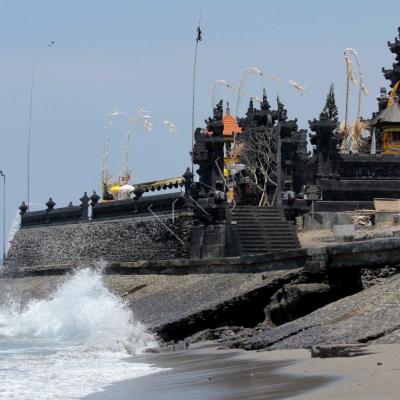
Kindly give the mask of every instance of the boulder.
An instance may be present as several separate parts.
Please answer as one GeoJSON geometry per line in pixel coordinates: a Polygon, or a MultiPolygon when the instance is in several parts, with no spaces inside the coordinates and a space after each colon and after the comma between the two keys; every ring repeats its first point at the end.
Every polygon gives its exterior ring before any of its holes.
{"type": "Polygon", "coordinates": [[[266,320],[269,320],[278,325],[295,319],[305,315],[332,301],[332,291],[329,285],[322,283],[303,283],[299,284],[292,284],[286,285],[280,289],[271,297],[271,301],[265,309],[266,320]]]}

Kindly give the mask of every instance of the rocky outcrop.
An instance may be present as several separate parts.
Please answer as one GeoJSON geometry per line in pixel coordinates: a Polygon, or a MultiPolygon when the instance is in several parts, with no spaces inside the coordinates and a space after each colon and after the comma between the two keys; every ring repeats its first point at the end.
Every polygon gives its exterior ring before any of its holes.
{"type": "Polygon", "coordinates": [[[324,305],[328,304],[334,296],[332,289],[328,284],[322,283],[302,283],[300,284],[290,284],[278,290],[271,298],[271,300],[265,310],[266,319],[272,321],[274,324],[279,325],[285,322],[290,321],[307,314],[324,305]]]}
{"type": "MultiPolygon", "coordinates": [[[[380,240],[368,245],[364,242],[357,246],[346,244],[312,251],[296,250],[282,254],[275,254],[206,260],[185,260],[110,262],[104,270],[104,281],[107,287],[124,298],[139,320],[143,322],[164,341],[179,341],[191,336],[195,340],[205,339],[222,340],[227,345],[249,349],[308,348],[317,345],[344,343],[357,344],[377,341],[400,342],[400,278],[395,258],[388,264],[387,249],[391,255],[396,251],[397,240],[380,240]],[[352,265],[345,265],[344,259],[360,256],[360,260],[353,259],[352,265]],[[375,256],[365,265],[361,263],[373,252],[375,256]]],[[[28,269],[23,268],[6,278],[0,278],[0,298],[11,294],[25,301],[30,298],[47,296],[66,279],[65,275],[57,275],[57,271],[64,273],[71,272],[71,267],[61,268],[56,262],[48,270],[39,263],[28,269]]],[[[147,246],[153,246],[148,236],[132,243],[127,235],[120,245],[125,247],[128,254],[144,254],[147,246]],[[141,244],[144,249],[129,248],[141,244]]],[[[156,242],[152,254],[173,254],[176,250],[169,241],[159,236],[151,236],[156,242]]],[[[59,256],[63,258],[67,254],[79,260],[73,253],[79,245],[71,239],[69,248],[59,256]]],[[[116,226],[120,228],[129,221],[124,221],[115,226],[106,221],[101,229],[108,233],[116,226]]],[[[140,227],[135,225],[137,235],[143,229],[149,229],[154,225],[140,227]]],[[[54,229],[49,229],[45,235],[54,234],[54,240],[58,239],[54,229]]],[[[48,257],[58,258],[55,248],[48,257]]],[[[85,261],[78,264],[78,269],[88,265],[85,261]]],[[[107,247],[107,236],[101,236],[103,242],[107,247]]],[[[69,227],[59,227],[63,231],[69,227]]],[[[84,247],[88,244],[82,239],[84,247]]]]}
{"type": "MultiPolygon", "coordinates": [[[[302,278],[298,270],[288,271],[282,270],[259,273],[221,273],[170,275],[157,274],[143,275],[132,274],[128,275],[114,274],[103,276],[104,284],[113,292],[123,297],[134,313],[135,317],[166,341],[175,340],[180,340],[202,330],[218,328],[226,326],[253,327],[264,320],[264,309],[271,295],[283,285],[302,278]]],[[[36,276],[13,278],[0,277],[0,304],[10,297],[26,302],[28,299],[49,297],[68,277],[67,274],[57,276],[36,276]]]]}
{"type": "Polygon", "coordinates": [[[311,352],[311,358],[324,358],[347,357],[355,357],[364,355],[368,354],[365,344],[347,344],[343,345],[339,344],[340,345],[319,345],[312,347],[311,352]]]}
{"type": "Polygon", "coordinates": [[[400,275],[395,275],[378,284],[353,295],[329,304],[301,318],[271,329],[265,329],[243,340],[234,341],[230,346],[244,348],[249,350],[258,349],[271,349],[310,348],[317,345],[351,343],[349,344],[364,343],[400,343],[400,275]]]}

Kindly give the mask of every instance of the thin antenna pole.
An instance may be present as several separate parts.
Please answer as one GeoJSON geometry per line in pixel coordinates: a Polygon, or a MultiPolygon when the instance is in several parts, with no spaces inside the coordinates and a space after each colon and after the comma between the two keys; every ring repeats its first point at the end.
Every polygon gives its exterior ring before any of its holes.
{"type": "Polygon", "coordinates": [[[347,138],[348,119],[349,97],[349,89],[350,79],[349,74],[350,64],[349,66],[350,59],[349,61],[345,55],[346,65],[346,89],[345,108],[345,121],[344,130],[347,138]]]}
{"type": "MultiPolygon", "coordinates": [[[[27,205],[29,210],[30,204],[30,158],[31,136],[32,124],[33,102],[33,93],[35,77],[36,69],[35,61],[36,57],[40,54],[40,47],[37,51],[36,56],[34,56],[32,64],[32,71],[30,88],[29,111],[28,133],[27,144],[27,205]]],[[[54,41],[50,41],[47,45],[47,47],[52,47],[56,44],[54,41]]]]}
{"type": "Polygon", "coordinates": [[[6,221],[6,175],[0,169],[0,174],[3,178],[3,267],[5,266],[6,254],[6,235],[5,231],[6,221]]]}
{"type": "Polygon", "coordinates": [[[195,50],[193,67],[193,71],[192,94],[192,140],[191,147],[192,151],[191,164],[191,170],[193,175],[194,168],[193,161],[194,140],[195,120],[194,122],[195,116],[195,104],[196,82],[197,59],[198,48],[198,43],[202,40],[201,33],[202,33],[200,27],[203,9],[203,2],[202,0],[200,11],[199,19],[198,23],[195,50]]]}
{"type": "Polygon", "coordinates": [[[33,99],[33,93],[35,76],[35,72],[36,68],[35,64],[32,64],[32,71],[30,89],[29,113],[28,131],[27,146],[27,205],[29,210],[30,204],[30,153],[31,135],[32,121],[33,99]]]}

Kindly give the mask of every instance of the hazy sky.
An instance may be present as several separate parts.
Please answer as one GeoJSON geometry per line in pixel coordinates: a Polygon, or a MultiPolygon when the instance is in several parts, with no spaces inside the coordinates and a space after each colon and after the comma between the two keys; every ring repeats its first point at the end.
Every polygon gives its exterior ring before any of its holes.
{"type": "MultiPolygon", "coordinates": [[[[19,204],[26,199],[26,148],[28,124],[29,88],[33,62],[36,66],[33,105],[31,180],[31,202],[44,204],[50,195],[60,207],[71,201],[77,203],[83,192],[99,188],[103,134],[108,114],[116,109],[133,114],[141,107],[151,112],[154,130],[146,133],[138,124],[134,129],[131,164],[136,182],[181,175],[189,163],[191,136],[191,122],[192,70],[196,27],[199,15],[201,0],[160,0],[146,1],[124,0],[0,0],[0,108],[1,122],[0,167],[8,176],[7,220],[9,224],[19,204]],[[177,124],[178,135],[172,136],[161,122],[164,118],[177,124]],[[52,40],[57,43],[51,49],[45,45],[52,40]]],[[[270,100],[274,102],[278,91],[291,119],[297,117],[301,128],[308,128],[307,120],[319,116],[331,81],[335,84],[338,107],[343,118],[345,74],[342,50],[346,47],[357,48],[363,65],[369,95],[364,98],[362,114],[368,118],[375,109],[379,87],[386,84],[381,72],[381,66],[390,67],[394,60],[385,43],[395,38],[400,21],[400,2],[396,0],[381,2],[374,0],[308,0],[274,1],[204,0],[202,21],[203,39],[199,46],[198,63],[196,126],[211,114],[211,87],[215,80],[223,78],[237,85],[246,67],[256,66],[265,72],[281,77],[285,82],[279,83],[255,76],[248,79],[244,92],[261,96],[262,87],[266,87],[270,100]],[[289,78],[308,87],[303,96],[286,83],[289,78]]],[[[111,162],[113,170],[117,175],[123,164],[123,152],[127,121],[122,119],[116,120],[111,132],[111,162]]],[[[236,93],[220,86],[217,97],[230,101],[232,111],[236,102],[236,93]]],[[[356,90],[352,90],[353,113],[356,107],[356,90]]],[[[243,98],[241,110],[243,114],[249,100],[243,98]]]]}

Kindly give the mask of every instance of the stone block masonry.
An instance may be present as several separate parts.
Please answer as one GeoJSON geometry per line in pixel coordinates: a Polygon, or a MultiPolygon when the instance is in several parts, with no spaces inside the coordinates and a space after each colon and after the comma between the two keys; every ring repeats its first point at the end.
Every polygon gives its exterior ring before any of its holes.
{"type": "Polygon", "coordinates": [[[23,229],[19,230],[15,236],[6,260],[6,267],[10,269],[32,267],[60,266],[91,265],[100,261],[114,262],[127,261],[156,260],[165,260],[179,258],[187,258],[189,253],[189,240],[192,227],[192,216],[181,215],[172,222],[171,218],[161,217],[163,222],[182,240],[180,241],[157,219],[152,217],[117,220],[102,222],[94,222],[23,229]]]}

